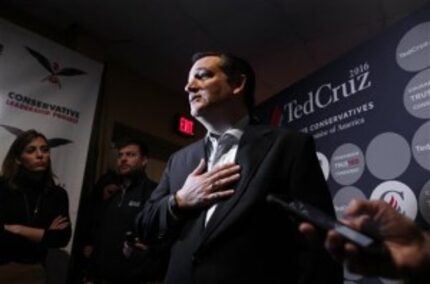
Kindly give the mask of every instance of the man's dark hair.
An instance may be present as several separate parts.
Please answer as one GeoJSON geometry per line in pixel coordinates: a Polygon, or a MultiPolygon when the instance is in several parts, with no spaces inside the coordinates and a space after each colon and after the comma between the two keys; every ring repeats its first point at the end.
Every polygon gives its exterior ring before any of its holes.
{"type": "Polygon", "coordinates": [[[228,53],[218,52],[208,51],[210,52],[201,52],[195,53],[192,57],[192,63],[194,63],[198,60],[205,57],[212,56],[219,57],[221,60],[220,67],[222,71],[226,74],[230,83],[236,82],[239,78],[240,75],[244,75],[246,79],[244,90],[244,102],[250,113],[253,108],[255,100],[255,87],[256,83],[254,71],[248,62],[234,55],[228,53]]]}
{"type": "Polygon", "coordinates": [[[136,145],[139,147],[139,151],[142,157],[143,156],[148,156],[149,154],[148,146],[146,144],[143,140],[136,138],[125,138],[123,139],[122,139],[115,144],[115,148],[118,150],[130,145],[136,145]]]}

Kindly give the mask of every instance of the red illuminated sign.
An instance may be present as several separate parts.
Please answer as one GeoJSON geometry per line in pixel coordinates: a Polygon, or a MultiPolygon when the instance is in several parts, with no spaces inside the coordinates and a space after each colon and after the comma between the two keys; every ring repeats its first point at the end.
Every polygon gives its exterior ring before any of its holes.
{"type": "Polygon", "coordinates": [[[177,125],[177,131],[181,134],[188,136],[194,136],[194,134],[195,122],[191,119],[181,115],[178,116],[177,125]]]}

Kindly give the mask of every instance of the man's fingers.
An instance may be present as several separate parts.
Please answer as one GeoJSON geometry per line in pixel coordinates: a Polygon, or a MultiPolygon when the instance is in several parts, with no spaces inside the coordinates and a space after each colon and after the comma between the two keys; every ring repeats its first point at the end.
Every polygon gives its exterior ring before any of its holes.
{"type": "Polygon", "coordinates": [[[211,205],[221,200],[226,199],[233,195],[235,191],[233,190],[235,189],[227,189],[229,190],[224,190],[215,192],[207,195],[203,198],[203,202],[207,205],[211,205]]]}
{"type": "Polygon", "coordinates": [[[363,200],[353,199],[348,206],[345,211],[345,215],[348,217],[353,217],[361,215],[367,215],[374,216],[381,209],[379,208],[389,207],[387,203],[383,201],[377,200],[367,201],[363,200]]]}
{"type": "Polygon", "coordinates": [[[139,243],[135,243],[134,246],[139,249],[142,250],[146,250],[147,248],[147,246],[142,243],[138,242],[139,243]]]}
{"type": "Polygon", "coordinates": [[[303,234],[309,239],[312,240],[316,240],[317,238],[317,234],[315,228],[312,224],[304,222],[299,225],[299,231],[303,234]]]}
{"type": "Polygon", "coordinates": [[[338,262],[343,262],[345,257],[345,251],[344,244],[345,246],[345,241],[342,236],[333,230],[329,230],[327,234],[325,241],[325,246],[326,248],[338,262]]]}
{"type": "Polygon", "coordinates": [[[241,174],[237,173],[230,176],[217,180],[216,180],[210,184],[209,189],[210,192],[216,192],[222,190],[228,185],[239,180],[240,179],[240,175],[241,174]]]}
{"type": "Polygon", "coordinates": [[[221,179],[231,176],[240,172],[240,166],[235,164],[231,164],[227,167],[219,167],[221,168],[214,169],[210,172],[208,172],[208,176],[210,179],[210,181],[214,182],[221,179]]]}
{"type": "Polygon", "coordinates": [[[344,246],[345,256],[345,263],[350,272],[371,276],[375,276],[379,274],[378,272],[380,268],[386,261],[382,261],[376,256],[368,256],[365,252],[361,251],[357,246],[351,243],[347,242],[344,246]]]}
{"type": "Polygon", "coordinates": [[[229,197],[234,194],[234,190],[232,189],[227,189],[229,190],[219,191],[211,194],[210,197],[213,200],[221,200],[229,197]]]}
{"type": "Polygon", "coordinates": [[[230,162],[228,163],[219,164],[213,167],[212,170],[213,171],[218,171],[225,168],[229,168],[238,165],[232,162],[230,162]]]}

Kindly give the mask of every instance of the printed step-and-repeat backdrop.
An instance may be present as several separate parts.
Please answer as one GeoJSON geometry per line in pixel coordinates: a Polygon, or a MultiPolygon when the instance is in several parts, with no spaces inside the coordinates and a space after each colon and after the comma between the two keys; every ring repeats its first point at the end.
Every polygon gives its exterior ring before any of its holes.
{"type": "MultiPolygon", "coordinates": [[[[398,211],[414,220],[428,230],[430,225],[430,6],[396,24],[373,40],[361,46],[310,76],[288,88],[261,105],[257,112],[263,121],[277,126],[296,129],[313,135],[316,141],[318,158],[331,191],[337,216],[340,217],[351,199],[383,199],[398,211]]],[[[345,283],[398,283],[385,279],[370,279],[345,272],[345,283]]]]}
{"type": "MultiPolygon", "coordinates": [[[[2,163],[8,149],[19,133],[31,129],[41,132],[50,140],[52,166],[58,183],[68,191],[71,220],[74,228],[77,213],[92,127],[103,67],[101,64],[88,59],[77,53],[39,36],[0,19],[0,162],[2,163]]],[[[67,268],[67,254],[63,252],[64,256],[53,260],[48,263],[48,270],[53,270],[61,279],[52,283],[63,283],[67,268]]],[[[55,255],[53,250],[50,255],[55,255]]]]}

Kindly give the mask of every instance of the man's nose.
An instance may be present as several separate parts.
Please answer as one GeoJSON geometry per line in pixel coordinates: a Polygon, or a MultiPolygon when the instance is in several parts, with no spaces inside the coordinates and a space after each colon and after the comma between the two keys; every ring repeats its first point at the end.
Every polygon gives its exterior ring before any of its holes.
{"type": "Polygon", "coordinates": [[[193,92],[197,90],[197,85],[195,81],[196,80],[190,80],[185,86],[185,88],[184,88],[187,93],[193,92]]]}
{"type": "Polygon", "coordinates": [[[118,155],[116,158],[116,163],[119,164],[122,162],[123,158],[122,156],[118,155]]]}

